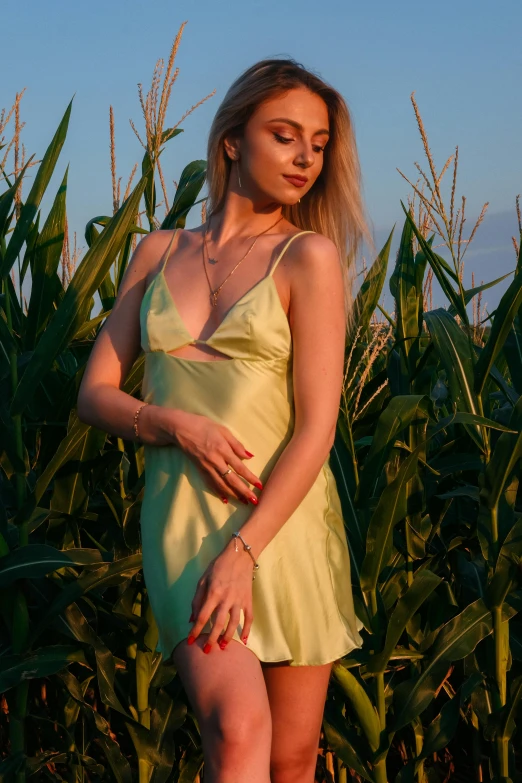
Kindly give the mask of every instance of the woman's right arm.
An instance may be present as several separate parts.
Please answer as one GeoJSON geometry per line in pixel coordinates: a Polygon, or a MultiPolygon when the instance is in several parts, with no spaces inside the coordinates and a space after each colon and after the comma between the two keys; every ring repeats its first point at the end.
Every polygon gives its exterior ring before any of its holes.
{"type": "MultiPolygon", "coordinates": [[[[160,245],[154,231],[140,240],[134,252],[120,285],[112,310],[97,337],[85,369],[78,394],[77,413],[81,421],[128,440],[135,440],[134,425],[134,415],[141,402],[120,389],[141,350],[139,312],[146,285],[147,276],[151,269],[151,259],[158,258],[157,252],[160,245]]],[[[139,414],[139,435],[143,442],[158,445],[172,443],[175,437],[175,421],[178,411],[148,404],[139,414]]]]}
{"type": "MultiPolygon", "coordinates": [[[[140,309],[149,273],[154,274],[167,246],[165,235],[171,232],[155,231],[145,236],[138,244],[123,277],[112,310],[95,341],[82,378],[77,401],[77,413],[80,420],[99,429],[129,440],[134,440],[134,414],[143,403],[120,389],[141,350],[140,309]]],[[[176,445],[184,449],[204,475],[210,485],[218,492],[240,498],[251,497],[253,493],[240,477],[254,485],[260,479],[245,466],[242,460],[248,457],[245,448],[226,427],[207,417],[189,413],[183,410],[148,404],[140,411],[138,423],[140,440],[149,445],[176,445]],[[224,481],[220,474],[226,470],[228,464],[233,470],[224,481]]]]}

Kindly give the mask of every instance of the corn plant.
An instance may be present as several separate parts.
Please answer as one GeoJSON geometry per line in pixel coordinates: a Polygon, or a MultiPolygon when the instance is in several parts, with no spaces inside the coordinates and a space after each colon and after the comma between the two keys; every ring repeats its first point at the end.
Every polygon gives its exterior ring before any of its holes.
{"type": "Polygon", "coordinates": [[[414,220],[413,209],[403,206],[405,221],[390,286],[396,309],[383,325],[370,322],[384,284],[391,237],[366,275],[355,304],[354,332],[347,339],[346,379],[333,463],[340,489],[354,571],[357,612],[366,627],[365,646],[334,667],[332,687],[324,718],[328,742],[356,778],[376,782],[440,780],[433,761],[451,758],[450,770],[462,779],[505,781],[519,779],[512,740],[522,693],[522,630],[518,613],[522,605],[522,532],[518,494],[522,440],[522,409],[519,339],[522,292],[522,258],[518,242],[515,275],[478,341],[466,307],[476,295],[505,278],[468,290],[463,287],[460,252],[454,253],[453,238],[462,231],[452,213],[448,220],[430,155],[434,182],[430,202],[415,188],[428,212],[431,206],[437,231],[428,237],[428,221],[414,220]],[[447,299],[448,305],[425,311],[425,274],[428,266],[447,299]],[[437,233],[448,240],[452,260],[449,264],[432,246],[437,233]]]}

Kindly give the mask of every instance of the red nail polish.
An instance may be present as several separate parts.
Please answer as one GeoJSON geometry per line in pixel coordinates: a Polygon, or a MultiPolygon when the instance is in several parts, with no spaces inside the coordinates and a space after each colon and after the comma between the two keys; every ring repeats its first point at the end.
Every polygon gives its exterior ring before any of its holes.
{"type": "Polygon", "coordinates": [[[221,641],[219,643],[220,648],[223,650],[226,648],[227,644],[227,642],[221,641]]]}
{"type": "Polygon", "coordinates": [[[243,643],[244,643],[246,646],[247,642],[248,637],[246,636],[242,638],[243,643]]]}
{"type": "Polygon", "coordinates": [[[189,645],[193,644],[195,640],[195,638],[191,633],[188,637],[188,641],[187,639],[189,645]]]}
{"type": "Polygon", "coordinates": [[[253,496],[250,499],[253,504],[256,505],[258,504],[258,500],[257,497],[253,496]]]}
{"type": "Polygon", "coordinates": [[[209,653],[211,649],[211,645],[207,643],[206,643],[203,648],[204,653],[209,653]]]}
{"type": "Polygon", "coordinates": [[[225,497],[220,498],[222,499],[222,502],[226,504],[227,502],[228,504],[228,499],[225,497]]]}
{"type": "Polygon", "coordinates": [[[249,457],[253,457],[254,455],[251,453],[245,450],[246,455],[249,457]]]}
{"type": "Polygon", "coordinates": [[[263,489],[263,486],[261,482],[258,482],[254,483],[254,485],[255,486],[259,489],[263,489]]]}
{"type": "Polygon", "coordinates": [[[192,612],[189,619],[189,622],[193,622],[195,618],[194,619],[194,615],[192,612]]]}

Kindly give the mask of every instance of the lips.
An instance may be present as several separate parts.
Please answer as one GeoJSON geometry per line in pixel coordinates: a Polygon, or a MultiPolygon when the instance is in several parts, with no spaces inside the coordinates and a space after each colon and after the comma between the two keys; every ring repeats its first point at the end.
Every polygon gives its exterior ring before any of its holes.
{"type": "Polygon", "coordinates": [[[302,187],[306,184],[307,180],[306,178],[302,178],[297,176],[293,176],[283,175],[285,179],[295,186],[298,187],[302,187]]]}

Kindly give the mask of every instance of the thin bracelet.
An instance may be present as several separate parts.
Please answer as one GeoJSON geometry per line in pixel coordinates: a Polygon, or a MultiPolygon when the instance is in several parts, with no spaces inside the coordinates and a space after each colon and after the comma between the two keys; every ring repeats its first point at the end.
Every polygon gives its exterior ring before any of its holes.
{"type": "Polygon", "coordinates": [[[143,407],[144,407],[149,404],[148,402],[144,402],[143,404],[139,406],[134,415],[134,423],[133,425],[135,434],[137,439],[139,439],[138,424],[138,418],[139,414],[143,407]]]}
{"type": "Polygon", "coordinates": [[[251,546],[246,543],[242,537],[239,531],[237,532],[233,532],[232,535],[235,539],[235,551],[238,551],[237,539],[239,538],[242,541],[244,550],[247,551],[254,563],[254,568],[253,579],[255,579],[255,571],[259,570],[259,565],[256,561],[251,551],[251,546]]]}

